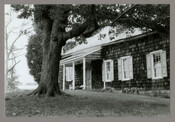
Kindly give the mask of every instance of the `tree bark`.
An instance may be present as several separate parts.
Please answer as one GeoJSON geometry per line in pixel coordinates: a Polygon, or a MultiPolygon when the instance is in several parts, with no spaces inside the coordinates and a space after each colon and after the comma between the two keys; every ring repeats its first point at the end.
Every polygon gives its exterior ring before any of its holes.
{"type": "Polygon", "coordinates": [[[55,96],[57,94],[61,94],[58,82],[59,65],[59,64],[61,57],[61,47],[62,47],[60,43],[58,42],[51,41],[50,44],[50,49],[47,55],[46,53],[43,58],[43,65],[42,69],[41,80],[39,84],[38,90],[38,95],[42,94],[46,94],[46,96],[55,96]]]}
{"type": "Polygon", "coordinates": [[[52,32],[53,30],[57,30],[58,28],[56,27],[59,27],[54,25],[58,23],[56,23],[47,16],[46,15],[44,19],[43,17],[43,22],[45,34],[45,38],[43,41],[43,45],[42,43],[43,49],[43,54],[42,65],[41,76],[38,88],[31,93],[31,94],[38,95],[45,95],[50,97],[51,96],[59,95],[61,94],[58,82],[59,64],[61,57],[61,49],[62,47],[60,35],[61,35],[60,31],[59,34],[57,31],[57,35],[58,34],[56,39],[52,39],[52,32]]]}
{"type": "Polygon", "coordinates": [[[56,15],[51,19],[48,14],[45,13],[43,16],[43,22],[42,20],[44,27],[44,34],[45,36],[42,44],[43,48],[43,56],[42,63],[41,76],[38,88],[31,93],[33,95],[43,95],[49,97],[57,95],[61,95],[61,93],[58,81],[59,69],[59,65],[61,58],[61,50],[63,45],[65,44],[65,40],[63,37],[63,33],[65,33],[64,22],[66,21],[66,17],[65,16],[64,11],[58,10],[56,15]]]}

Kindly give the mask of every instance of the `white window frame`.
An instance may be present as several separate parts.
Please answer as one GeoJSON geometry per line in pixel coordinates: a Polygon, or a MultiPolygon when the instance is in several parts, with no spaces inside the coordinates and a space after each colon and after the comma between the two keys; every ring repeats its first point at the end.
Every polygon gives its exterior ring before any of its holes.
{"type": "MultiPolygon", "coordinates": [[[[112,80],[112,76],[111,75],[115,75],[111,73],[112,71],[111,67],[112,63],[111,64],[112,60],[110,59],[108,60],[104,60],[104,72],[105,78],[105,82],[111,82],[112,80]],[[109,61],[110,64],[110,79],[107,79],[107,74],[106,65],[109,61]]],[[[114,66],[113,65],[113,67],[114,67],[114,66]]]]}
{"type": "Polygon", "coordinates": [[[125,81],[130,80],[129,73],[129,61],[128,61],[131,56],[125,56],[120,58],[121,60],[121,67],[122,77],[122,81],[125,81]],[[127,59],[128,62],[127,66],[128,64],[127,68],[128,66],[128,78],[124,78],[123,64],[123,60],[126,59],[127,59]]]}
{"type": "Polygon", "coordinates": [[[152,75],[152,79],[162,79],[163,78],[162,69],[162,55],[161,57],[162,50],[156,50],[158,51],[154,51],[150,53],[151,57],[151,65],[152,75]],[[160,59],[161,63],[160,61],[161,67],[161,76],[159,77],[155,77],[154,63],[153,55],[157,53],[161,54],[160,55],[160,59]]]}

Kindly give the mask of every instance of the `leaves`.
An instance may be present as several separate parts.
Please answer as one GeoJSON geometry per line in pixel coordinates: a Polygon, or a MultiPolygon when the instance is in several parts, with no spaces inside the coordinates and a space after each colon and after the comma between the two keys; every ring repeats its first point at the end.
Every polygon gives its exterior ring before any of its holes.
{"type": "Polygon", "coordinates": [[[31,16],[32,16],[34,10],[33,9],[31,4],[19,4],[21,5],[15,4],[16,5],[12,4],[11,7],[12,7],[14,11],[20,12],[21,13],[17,16],[22,19],[26,19],[30,17],[31,16]]]}
{"type": "Polygon", "coordinates": [[[34,76],[34,79],[38,84],[40,80],[40,74],[41,76],[40,71],[41,73],[42,59],[43,56],[42,51],[43,51],[42,46],[42,33],[39,33],[30,37],[28,46],[27,47],[27,53],[26,55],[27,59],[27,63],[30,70],[30,74],[34,76]]]}
{"type": "MultiPolygon", "coordinates": [[[[58,12],[63,12],[65,16],[67,19],[64,24],[66,24],[64,26],[65,30],[70,30],[74,28],[78,24],[82,24],[85,20],[89,19],[93,19],[95,18],[98,25],[107,24],[111,23],[114,20],[126,10],[133,6],[130,4],[94,4],[96,5],[88,4],[90,5],[82,4],[72,4],[68,5],[34,5],[33,9],[30,5],[12,5],[15,11],[20,11],[19,17],[22,18],[26,18],[32,15],[33,12],[34,16],[34,20],[36,23],[41,22],[44,16],[48,16],[52,19],[56,17],[58,12]],[[95,6],[94,7],[91,11],[91,6],[95,6]]],[[[130,26],[139,27],[143,29],[141,30],[150,30],[148,29],[164,32],[169,33],[169,17],[170,19],[169,10],[169,5],[165,4],[139,4],[131,10],[125,13],[124,14],[115,25],[115,26],[121,24],[125,26],[132,27],[130,26]]],[[[95,25],[89,23],[89,26],[93,26],[95,25]]]]}

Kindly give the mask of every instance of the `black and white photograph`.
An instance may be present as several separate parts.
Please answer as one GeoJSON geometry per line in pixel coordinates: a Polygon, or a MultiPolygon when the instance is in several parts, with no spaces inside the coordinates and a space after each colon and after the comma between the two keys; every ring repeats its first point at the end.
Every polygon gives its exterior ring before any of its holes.
{"type": "Polygon", "coordinates": [[[4,43],[5,61],[4,65],[5,77],[4,83],[5,105],[5,116],[8,117],[117,117],[148,117],[153,118],[160,117],[170,117],[170,4],[4,4],[4,43]]]}

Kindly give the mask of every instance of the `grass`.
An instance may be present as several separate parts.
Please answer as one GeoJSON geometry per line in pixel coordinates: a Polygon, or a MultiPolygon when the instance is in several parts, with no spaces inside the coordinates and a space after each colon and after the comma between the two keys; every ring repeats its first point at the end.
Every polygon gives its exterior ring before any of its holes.
{"type": "Polygon", "coordinates": [[[135,95],[119,93],[98,92],[90,91],[86,91],[76,90],[74,91],[65,91],[66,93],[72,95],[70,96],[59,96],[52,98],[40,98],[36,97],[26,96],[24,95],[32,91],[20,91],[12,93],[8,93],[6,96],[6,116],[9,117],[18,116],[27,117],[36,116],[40,117],[45,116],[53,116],[72,117],[76,116],[77,117],[128,117],[135,116],[140,117],[144,116],[150,117],[165,116],[169,116],[170,114],[170,99],[161,98],[138,95],[135,95]]]}

